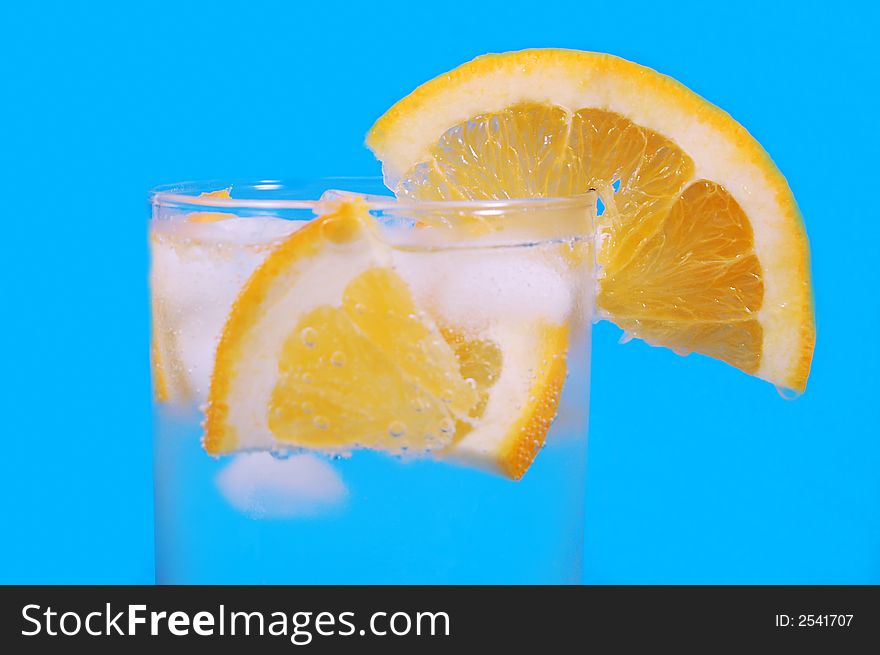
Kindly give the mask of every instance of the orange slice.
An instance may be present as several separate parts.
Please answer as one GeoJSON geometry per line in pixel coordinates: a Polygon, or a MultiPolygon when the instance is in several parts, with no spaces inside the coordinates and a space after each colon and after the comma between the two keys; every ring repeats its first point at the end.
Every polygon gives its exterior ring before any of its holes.
{"type": "Polygon", "coordinates": [[[154,268],[151,293],[154,294],[151,310],[152,321],[151,338],[151,358],[153,393],[155,401],[159,403],[189,399],[191,391],[180,360],[177,333],[170,327],[164,306],[156,297],[159,285],[155,282],[156,276],[154,268]]]}
{"type": "Polygon", "coordinates": [[[204,445],[209,454],[220,454],[237,450],[303,447],[342,453],[360,447],[395,452],[431,450],[445,446],[453,437],[457,417],[464,417],[477,398],[476,392],[460,375],[455,355],[429,317],[416,307],[406,283],[392,270],[390,256],[362,202],[342,202],[334,212],[312,222],[276,248],[247,283],[235,303],[220,340],[207,406],[204,445]]]}
{"type": "MultiPolygon", "coordinates": [[[[509,320],[478,327],[453,323],[427,292],[416,294],[362,201],[347,199],[279,245],[256,270],[236,300],[220,340],[207,403],[204,446],[214,456],[242,450],[300,448],[343,454],[361,447],[396,454],[432,454],[517,479],[523,475],[540,448],[555,413],[565,375],[568,324],[537,318],[529,323],[509,320]]],[[[416,255],[423,271],[434,270],[439,260],[423,261],[416,255]]],[[[479,260],[479,254],[459,255],[461,265],[479,260]]],[[[447,292],[451,287],[440,279],[436,283],[447,292]]]]}
{"type": "MultiPolygon", "coordinates": [[[[187,216],[187,221],[193,223],[211,223],[236,218],[236,214],[227,212],[192,212],[187,216]]],[[[198,197],[207,198],[231,199],[231,187],[214,191],[201,193],[198,197]]]]}
{"type": "Polygon", "coordinates": [[[393,106],[371,129],[366,142],[382,162],[386,181],[400,196],[425,199],[566,196],[597,188],[606,208],[598,227],[598,260],[601,265],[597,301],[600,312],[631,335],[682,353],[697,352],[712,356],[781,387],[802,391],[808,378],[815,337],[808,246],[800,213],[787,183],[761,146],[730,116],[667,76],[610,55],[551,49],[483,56],[427,83],[393,106]]]}

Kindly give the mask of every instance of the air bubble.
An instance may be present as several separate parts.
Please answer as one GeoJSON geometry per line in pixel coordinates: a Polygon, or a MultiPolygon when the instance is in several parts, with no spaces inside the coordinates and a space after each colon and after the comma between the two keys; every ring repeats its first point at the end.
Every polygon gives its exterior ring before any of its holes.
{"type": "Polygon", "coordinates": [[[310,402],[306,401],[301,404],[301,409],[302,413],[306,415],[310,415],[314,413],[314,407],[310,402]]]}
{"type": "Polygon", "coordinates": [[[321,430],[327,429],[330,425],[328,420],[322,416],[317,415],[313,417],[312,422],[313,426],[318,429],[321,430]]]}
{"type": "Polygon", "coordinates": [[[441,421],[440,426],[440,432],[446,435],[453,433],[455,426],[451,419],[446,418],[441,421]]]}
{"type": "Polygon", "coordinates": [[[404,436],[407,432],[407,428],[406,424],[401,421],[394,421],[390,423],[388,430],[389,435],[393,438],[400,438],[404,436]]]}
{"type": "Polygon", "coordinates": [[[477,388],[477,383],[475,379],[471,378],[468,378],[464,380],[472,389],[476,390],[477,388]]]}
{"type": "Polygon", "coordinates": [[[346,362],[346,354],[340,351],[335,351],[331,356],[330,361],[333,366],[340,367],[344,366],[346,362]]]}
{"type": "Polygon", "coordinates": [[[355,304],[354,309],[357,314],[364,314],[366,310],[366,308],[362,303],[359,303],[355,304]]]}
{"type": "Polygon", "coordinates": [[[316,344],[317,336],[317,332],[314,328],[310,327],[306,327],[300,332],[300,336],[303,344],[312,349],[316,344]]]}
{"type": "Polygon", "coordinates": [[[305,384],[311,384],[312,382],[312,377],[310,373],[306,372],[303,372],[300,377],[301,381],[305,384]]]}
{"type": "Polygon", "coordinates": [[[425,399],[421,397],[414,398],[412,405],[414,410],[418,413],[422,413],[428,409],[429,405],[425,399]]]}
{"type": "Polygon", "coordinates": [[[274,459],[279,460],[286,460],[290,458],[293,453],[291,449],[285,448],[275,449],[270,450],[270,454],[274,459]]]}

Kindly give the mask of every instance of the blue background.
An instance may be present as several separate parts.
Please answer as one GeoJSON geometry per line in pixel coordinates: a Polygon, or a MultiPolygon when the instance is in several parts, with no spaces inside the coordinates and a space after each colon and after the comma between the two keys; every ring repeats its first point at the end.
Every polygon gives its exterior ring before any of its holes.
{"type": "Polygon", "coordinates": [[[724,9],[725,3],[513,3],[370,3],[360,10],[345,3],[186,3],[94,3],[83,9],[4,3],[0,13],[0,164],[2,171],[3,369],[0,477],[0,582],[152,582],[153,571],[146,227],[146,191],[155,184],[194,178],[291,177],[378,173],[379,167],[361,142],[373,119],[418,84],[481,53],[535,46],[558,46],[612,52],[672,75],[734,115],[763,143],[790,181],[804,214],[813,249],[818,341],[808,392],[796,402],[783,401],[772,387],[699,355],[685,358],[638,343],[617,345],[618,329],[600,324],[595,333],[585,580],[594,583],[880,583],[880,445],[875,380],[879,371],[876,178],[876,9],[836,2],[833,17],[804,3],[724,9]]]}

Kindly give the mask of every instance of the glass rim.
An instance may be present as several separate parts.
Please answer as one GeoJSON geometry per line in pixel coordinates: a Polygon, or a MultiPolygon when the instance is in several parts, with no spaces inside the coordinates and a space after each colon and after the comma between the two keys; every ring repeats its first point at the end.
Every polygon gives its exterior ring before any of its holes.
{"type": "Polygon", "coordinates": [[[248,188],[255,191],[322,185],[326,185],[326,190],[346,191],[365,200],[372,211],[460,211],[475,212],[488,210],[497,211],[542,208],[562,209],[593,205],[596,201],[597,191],[591,188],[584,193],[568,196],[475,200],[427,200],[399,199],[393,196],[391,190],[384,186],[384,179],[379,176],[332,176],[309,179],[212,179],[179,182],[154,186],[149,192],[150,203],[155,206],[194,206],[221,209],[307,209],[314,210],[327,203],[329,199],[304,199],[228,198],[208,196],[190,195],[185,191],[218,190],[230,188],[248,188]],[[381,187],[388,195],[357,191],[331,186],[335,185],[356,184],[376,184],[377,188],[381,187]]]}

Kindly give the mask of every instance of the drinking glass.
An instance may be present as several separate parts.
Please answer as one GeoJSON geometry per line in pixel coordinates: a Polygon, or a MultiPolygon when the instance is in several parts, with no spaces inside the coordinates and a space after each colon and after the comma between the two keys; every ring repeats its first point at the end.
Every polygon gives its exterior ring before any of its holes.
{"type": "MultiPolygon", "coordinates": [[[[274,181],[215,181],[166,185],[152,190],[150,224],[156,570],[158,583],[577,583],[581,580],[594,266],[593,241],[596,199],[593,194],[567,198],[423,202],[395,199],[376,179],[332,178],[306,183],[274,181]],[[349,202],[364,211],[384,254],[381,267],[399,281],[416,309],[407,317],[432,336],[433,344],[457,364],[447,376],[464,380],[474,393],[467,415],[434,434],[406,434],[393,449],[384,435],[375,435],[371,413],[385,417],[392,394],[377,377],[352,377],[372,345],[330,357],[353,400],[369,390],[377,400],[367,408],[362,429],[334,427],[335,415],[320,417],[329,446],[299,440],[294,430],[267,446],[254,447],[246,428],[239,437],[248,446],[210,455],[204,440],[205,414],[223,382],[214,365],[232,315],[253,310],[241,295],[280,247],[304,236],[309,225],[349,202]]],[[[341,301],[335,277],[352,266],[350,253],[322,252],[324,273],[303,279],[298,294],[315,306],[338,312],[341,301]]],[[[295,332],[300,316],[275,313],[272,330],[295,332]]],[[[405,347],[405,324],[382,337],[387,348],[405,347]]],[[[278,362],[254,362],[261,375],[280,377],[278,362]]],[[[281,406],[306,406],[296,394],[286,395],[281,406]]],[[[334,400],[344,408],[349,396],[334,400]]]]}

